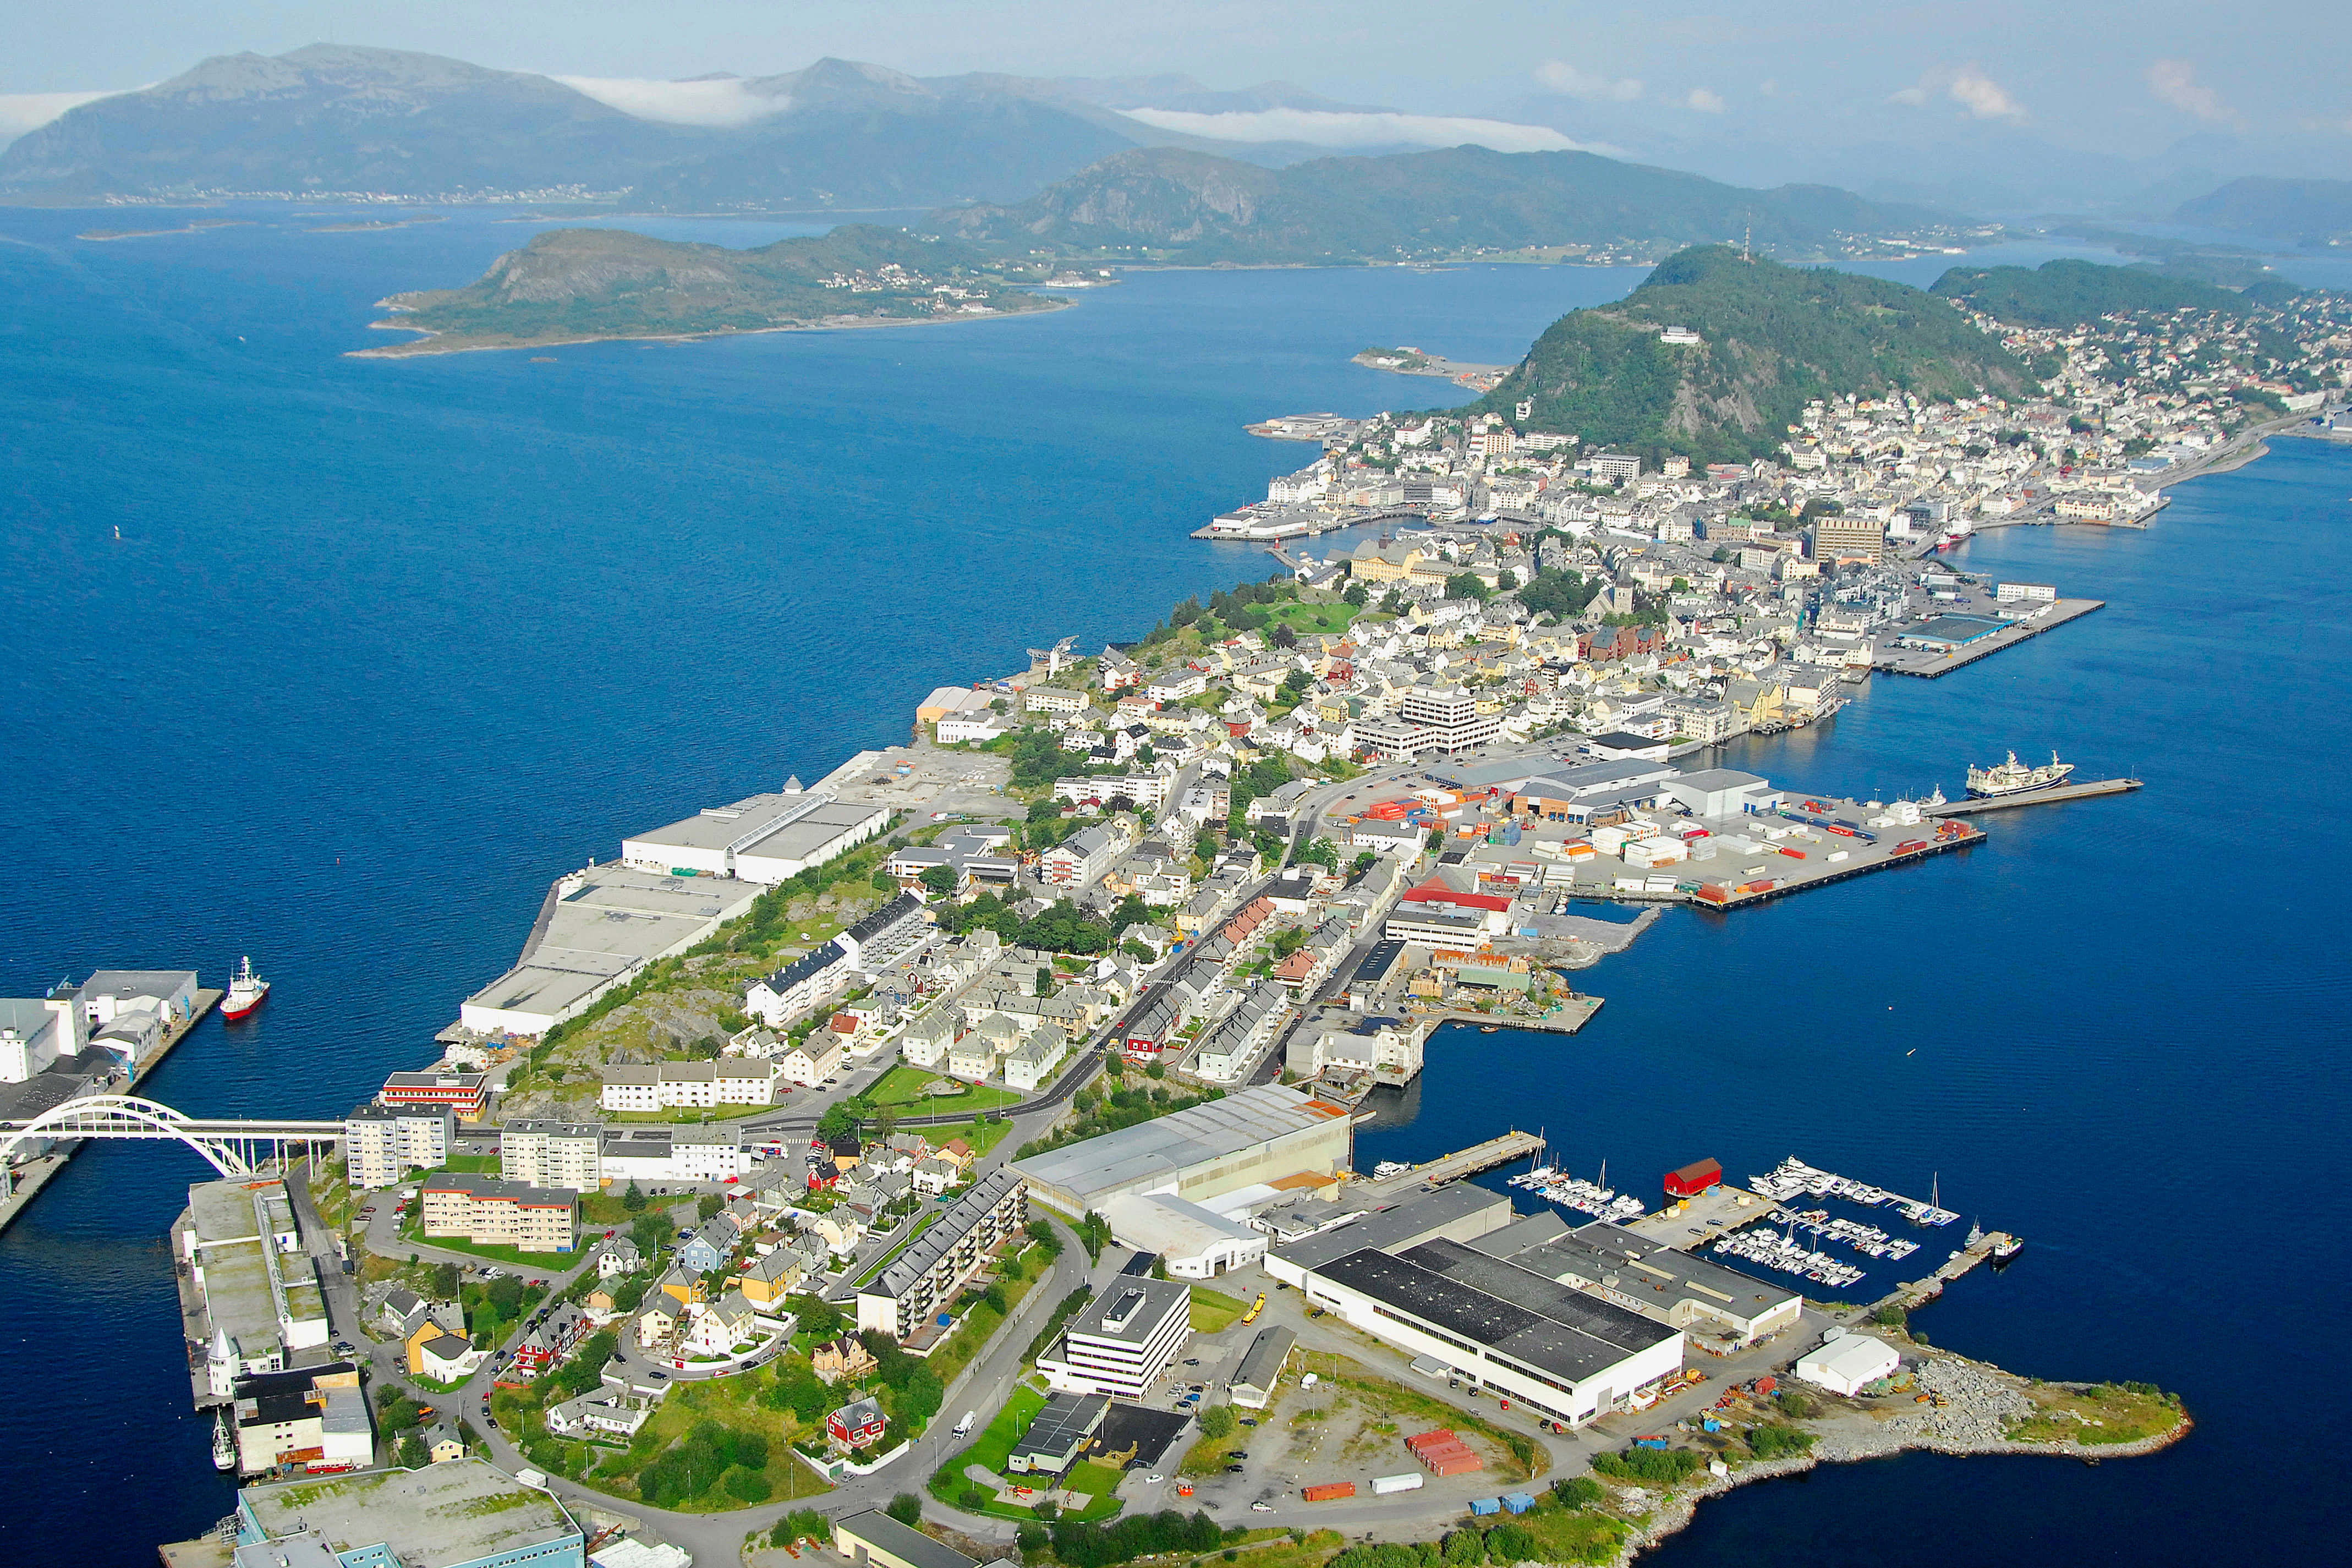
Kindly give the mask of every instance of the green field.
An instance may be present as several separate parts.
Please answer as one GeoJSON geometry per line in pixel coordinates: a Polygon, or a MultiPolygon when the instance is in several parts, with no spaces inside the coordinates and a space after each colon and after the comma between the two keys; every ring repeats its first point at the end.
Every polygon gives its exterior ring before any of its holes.
{"type": "Polygon", "coordinates": [[[943,1114],[986,1110],[1018,1102],[1024,1097],[1011,1090],[981,1085],[962,1085],[961,1094],[936,1096],[924,1092],[929,1084],[946,1080],[943,1075],[932,1073],[901,1063],[894,1067],[862,1097],[874,1105],[943,1114]]]}
{"type": "Polygon", "coordinates": [[[976,1155],[986,1155],[1012,1131],[1012,1122],[1008,1120],[984,1124],[977,1121],[939,1126],[927,1126],[908,1130],[920,1132],[934,1147],[940,1147],[955,1139],[961,1138],[976,1155]]]}
{"type": "Polygon", "coordinates": [[[1196,1286],[1191,1289],[1191,1321],[1192,1331],[1201,1333],[1216,1333],[1231,1326],[1248,1310],[1249,1303],[1221,1292],[1196,1286]]]}
{"type": "Polygon", "coordinates": [[[1271,620],[1289,626],[1294,632],[1301,634],[1325,634],[1345,632],[1360,612],[1358,606],[1340,601],[1324,604],[1292,602],[1265,608],[1271,620]]]}

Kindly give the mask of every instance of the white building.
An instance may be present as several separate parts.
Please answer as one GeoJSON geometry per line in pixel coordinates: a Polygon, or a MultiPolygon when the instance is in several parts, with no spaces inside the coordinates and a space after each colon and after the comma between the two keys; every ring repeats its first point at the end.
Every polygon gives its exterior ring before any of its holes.
{"type": "Polygon", "coordinates": [[[603,1177],[601,1156],[604,1128],[599,1123],[570,1123],[549,1120],[524,1120],[506,1123],[500,1130],[500,1173],[503,1179],[536,1187],[564,1188],[590,1194],[599,1190],[603,1177]]]}
{"type": "Polygon", "coordinates": [[[781,1028],[833,996],[846,984],[852,967],[850,957],[836,942],[827,942],[772,974],[753,983],[746,991],[744,1012],[773,1028],[781,1028]]]}
{"type": "Polygon", "coordinates": [[[623,864],[641,869],[775,883],[850,851],[885,830],[890,815],[887,807],[841,803],[824,791],[803,791],[794,780],[781,793],[751,796],[728,805],[706,808],[696,816],[623,841],[623,864]]]}
{"type": "Polygon", "coordinates": [[[1843,1395],[1855,1395],[1866,1384],[1893,1374],[1900,1366],[1900,1355],[1889,1343],[1870,1337],[1848,1333],[1828,1341],[1800,1357],[1792,1369],[1797,1378],[1843,1395]]]}
{"type": "Polygon", "coordinates": [[[830,1078],[840,1069],[846,1054],[840,1037],[828,1031],[813,1031],[805,1042],[788,1052],[780,1062],[783,1078],[790,1083],[803,1087],[813,1087],[830,1078]]]}
{"type": "Polygon", "coordinates": [[[714,1063],[715,1098],[719,1104],[770,1105],[775,1101],[778,1086],[784,1077],[782,1064],[763,1059],[724,1056],[714,1063]]]}
{"type": "Polygon", "coordinates": [[[1034,1092],[1050,1080],[1069,1051],[1069,1035],[1057,1025],[1048,1024],[1041,1026],[1030,1037],[1004,1056],[1003,1065],[1006,1088],[1024,1093],[1034,1092]]]}
{"type": "Polygon", "coordinates": [[[1141,1399],[1175,1362],[1190,1336],[1190,1288],[1173,1281],[1123,1277],[1115,1280],[1069,1322],[1060,1343],[1038,1359],[1037,1366],[1055,1391],[1106,1394],[1141,1399]]]}
{"type": "Polygon", "coordinates": [[[346,1117],[344,1132],[349,1180],[354,1187],[372,1189],[397,1184],[410,1171],[436,1169],[447,1163],[457,1131],[454,1114],[445,1108],[394,1107],[372,1102],[353,1109],[346,1117]]]}
{"type": "Polygon", "coordinates": [[[615,1064],[605,1068],[600,1098],[600,1107],[609,1111],[644,1113],[681,1107],[709,1109],[719,1105],[717,1063],[703,1061],[667,1061],[652,1064],[615,1064]]]}

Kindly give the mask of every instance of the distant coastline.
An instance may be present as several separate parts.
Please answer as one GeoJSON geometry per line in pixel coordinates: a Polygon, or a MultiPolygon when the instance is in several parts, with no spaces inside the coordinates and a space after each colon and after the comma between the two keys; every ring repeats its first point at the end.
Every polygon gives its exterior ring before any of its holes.
{"type": "MultiPolygon", "coordinates": [[[[389,359],[486,352],[540,349],[610,342],[689,343],[741,336],[856,329],[922,326],[1007,320],[1070,308],[1076,301],[1040,298],[1040,306],[1025,310],[965,313],[937,317],[837,317],[756,328],[724,328],[700,331],[621,331],[491,341],[455,335],[390,317],[369,323],[370,330],[415,332],[422,335],[410,342],[345,351],[343,357],[389,359]]],[[[379,308],[392,308],[389,300],[379,300],[379,308]]]]}
{"type": "Polygon", "coordinates": [[[79,233],[75,237],[79,240],[100,243],[127,239],[186,235],[231,226],[252,226],[257,220],[223,218],[207,220],[193,220],[184,226],[174,228],[131,230],[94,230],[79,233]]]}

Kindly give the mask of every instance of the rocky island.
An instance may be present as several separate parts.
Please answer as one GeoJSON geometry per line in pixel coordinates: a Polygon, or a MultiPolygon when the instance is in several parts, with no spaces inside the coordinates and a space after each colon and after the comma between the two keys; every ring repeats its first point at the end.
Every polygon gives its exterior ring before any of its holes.
{"type": "Polygon", "coordinates": [[[395,313],[373,326],[425,334],[415,341],[357,352],[360,357],[387,357],[626,339],[684,339],[746,332],[980,319],[1060,308],[1062,302],[1013,288],[1005,269],[970,247],[876,226],[845,226],[821,237],[790,238],[751,250],[657,239],[619,229],[552,229],[498,258],[481,278],[461,289],[402,292],[381,302],[395,313]]]}

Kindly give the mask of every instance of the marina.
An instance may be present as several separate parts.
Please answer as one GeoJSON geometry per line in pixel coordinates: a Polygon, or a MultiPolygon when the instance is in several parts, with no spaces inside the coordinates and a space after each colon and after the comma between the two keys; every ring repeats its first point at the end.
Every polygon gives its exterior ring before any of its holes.
{"type": "Polygon", "coordinates": [[[1614,1224],[1639,1218],[1648,1212],[1645,1205],[1629,1194],[1620,1194],[1608,1186],[1605,1161],[1597,1181],[1584,1181],[1551,1165],[1543,1165],[1509,1178],[1509,1184],[1535,1194],[1550,1202],[1614,1224]]]}

